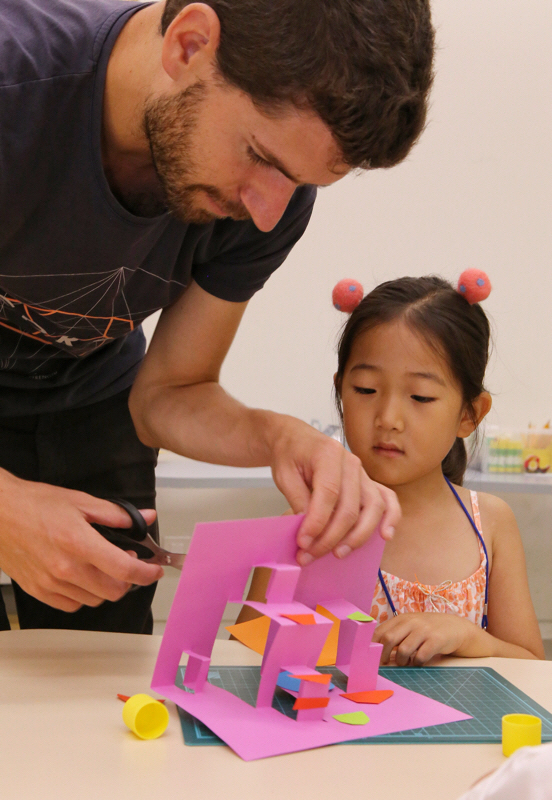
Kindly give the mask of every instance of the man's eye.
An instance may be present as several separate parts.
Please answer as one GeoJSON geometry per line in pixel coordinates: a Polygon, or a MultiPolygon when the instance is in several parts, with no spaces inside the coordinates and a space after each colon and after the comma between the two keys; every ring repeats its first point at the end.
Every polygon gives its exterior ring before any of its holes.
{"type": "Polygon", "coordinates": [[[255,151],[252,147],[248,147],[248,155],[250,159],[253,163],[258,164],[262,166],[268,167],[273,166],[263,158],[257,153],[255,151]]]}
{"type": "Polygon", "coordinates": [[[376,390],[375,389],[356,386],[355,385],[354,390],[354,391],[359,394],[365,395],[374,394],[376,390]]]}
{"type": "Polygon", "coordinates": [[[436,398],[416,395],[411,395],[412,399],[419,403],[429,403],[433,402],[436,398]]]}

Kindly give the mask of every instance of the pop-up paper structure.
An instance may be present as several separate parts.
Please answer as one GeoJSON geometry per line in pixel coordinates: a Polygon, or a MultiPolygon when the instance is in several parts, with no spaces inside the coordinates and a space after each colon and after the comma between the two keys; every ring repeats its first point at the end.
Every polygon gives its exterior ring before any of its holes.
{"type": "Polygon", "coordinates": [[[249,760],[375,735],[466,719],[464,714],[377,676],[382,646],[371,642],[376,624],[369,615],[384,543],[377,533],[362,547],[340,561],[330,553],[302,569],[296,563],[296,539],[302,515],[260,519],[197,524],[163,636],[151,687],[202,721],[244,759],[249,760]],[[261,668],[261,678],[255,707],[207,681],[212,650],[227,602],[241,603],[252,568],[267,567],[273,570],[264,603],[247,602],[271,620],[261,668]],[[331,685],[327,676],[316,671],[317,660],[336,619],[340,622],[336,666],[347,678],[347,696],[331,685]],[[289,718],[271,706],[278,683],[296,697],[296,719],[289,718]],[[174,685],[182,655],[189,656],[183,682],[188,692],[174,685]],[[374,704],[374,690],[392,690],[383,703],[374,704]],[[360,693],[372,693],[370,705],[359,705],[360,693]]]}

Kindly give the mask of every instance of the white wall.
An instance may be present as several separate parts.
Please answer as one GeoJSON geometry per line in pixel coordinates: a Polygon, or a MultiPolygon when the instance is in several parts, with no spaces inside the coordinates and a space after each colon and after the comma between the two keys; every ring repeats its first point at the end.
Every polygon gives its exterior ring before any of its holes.
{"type": "MultiPolygon", "coordinates": [[[[552,243],[552,159],[548,154],[552,139],[552,2],[544,0],[435,0],[433,7],[439,48],[428,128],[406,162],[396,168],[349,178],[320,193],[310,227],[287,261],[251,303],[223,371],[223,383],[230,392],[247,403],[326,422],[332,421],[331,379],[335,368],[334,340],[344,317],[331,307],[331,288],[341,277],[357,277],[367,291],[378,282],[405,274],[418,275],[436,272],[454,281],[466,267],[475,266],[487,271],[495,288],[484,306],[495,326],[495,352],[488,373],[488,387],[494,395],[493,421],[508,425],[543,424],[552,414],[552,277],[549,266],[552,243]]],[[[519,504],[520,527],[544,524],[536,509],[546,507],[538,499],[519,504]]],[[[552,600],[547,593],[547,608],[539,609],[541,618],[552,619],[552,600]]],[[[250,500],[244,495],[240,515],[249,516],[250,500]]],[[[552,564],[552,549],[539,554],[552,564]]],[[[210,519],[211,503],[205,502],[204,517],[210,519]]],[[[181,497],[183,510],[188,498],[181,497]]]]}
{"type": "Polygon", "coordinates": [[[230,391],[249,403],[290,412],[306,420],[329,418],[332,412],[330,389],[335,363],[335,334],[344,317],[331,307],[330,295],[333,285],[342,277],[357,277],[368,291],[376,283],[406,274],[419,275],[435,272],[453,280],[467,267],[474,266],[487,270],[495,289],[484,306],[494,322],[496,349],[487,381],[494,395],[496,419],[508,424],[543,424],[552,414],[552,275],[549,266],[552,249],[552,158],[548,155],[552,142],[552,4],[547,0],[437,0],[433,5],[439,45],[436,63],[436,78],[427,130],[407,161],[398,167],[346,179],[320,193],[309,230],[286,262],[251,303],[222,376],[230,391]]]}

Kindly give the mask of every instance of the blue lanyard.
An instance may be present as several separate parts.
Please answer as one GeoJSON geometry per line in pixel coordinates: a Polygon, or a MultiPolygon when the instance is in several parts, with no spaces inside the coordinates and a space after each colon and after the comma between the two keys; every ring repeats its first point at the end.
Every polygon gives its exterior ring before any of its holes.
{"type": "MultiPolygon", "coordinates": [[[[487,617],[488,603],[489,564],[488,554],[485,543],[470,514],[454,487],[448,478],[444,476],[447,483],[467,517],[478,538],[482,545],[485,555],[486,562],[485,567],[486,575],[484,605],[484,612],[482,617],[481,626],[485,630],[487,627],[488,621],[487,617]]],[[[394,616],[399,615],[393,602],[380,568],[378,574],[381,585],[383,589],[390,608],[394,616]]]]}

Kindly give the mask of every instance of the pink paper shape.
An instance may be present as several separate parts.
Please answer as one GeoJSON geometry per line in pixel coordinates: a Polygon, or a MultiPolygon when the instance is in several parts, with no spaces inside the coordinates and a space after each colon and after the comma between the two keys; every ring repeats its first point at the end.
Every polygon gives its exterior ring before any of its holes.
{"type": "Polygon", "coordinates": [[[200,655],[190,654],[186,668],[183,683],[186,687],[196,691],[201,691],[207,678],[210,663],[210,659],[200,655]]]}
{"type": "Polygon", "coordinates": [[[377,678],[377,672],[381,656],[383,645],[378,643],[372,643],[372,638],[377,622],[363,622],[347,619],[341,620],[336,666],[348,675],[347,692],[363,691],[375,689],[377,678]]]}
{"type": "Polygon", "coordinates": [[[292,601],[295,593],[301,569],[298,565],[273,565],[273,568],[266,591],[266,599],[267,603],[283,603],[292,601]]]}
{"type": "Polygon", "coordinates": [[[261,680],[257,697],[257,707],[264,706],[271,707],[278,677],[281,671],[286,670],[285,664],[289,662],[290,654],[307,668],[315,669],[321,651],[332,625],[331,621],[322,617],[324,621],[319,624],[303,626],[286,619],[272,619],[267,644],[269,640],[271,645],[266,647],[261,668],[261,680]],[[271,634],[274,626],[275,633],[271,634]]]}
{"type": "MultiPolygon", "coordinates": [[[[394,695],[387,702],[370,709],[370,723],[360,729],[340,724],[331,716],[358,710],[356,704],[333,691],[323,719],[304,721],[289,719],[269,705],[279,672],[284,669],[298,673],[314,668],[321,649],[321,640],[331,627],[331,621],[315,612],[317,603],[335,613],[333,609],[370,611],[384,542],[376,532],[363,547],[341,560],[329,554],[300,570],[293,598],[289,599],[290,587],[295,580],[296,568],[296,537],[303,516],[285,516],[273,518],[197,524],[166,626],[152,680],[152,689],[197,717],[246,760],[250,760],[380,734],[467,719],[467,715],[378,677],[375,686],[361,688],[393,689],[394,695]],[[193,660],[190,676],[199,685],[211,652],[227,602],[241,602],[251,570],[255,566],[273,566],[281,574],[275,581],[272,602],[265,604],[248,603],[272,619],[263,663],[258,707],[253,707],[226,691],[206,682],[194,693],[185,692],[174,685],[182,653],[188,654],[193,660]],[[298,625],[281,617],[281,613],[314,613],[316,625],[311,626],[298,625]]],[[[363,652],[367,641],[357,633],[351,646],[343,643],[342,650],[350,653],[350,663],[341,665],[345,673],[355,672],[356,651],[363,652]]],[[[377,665],[372,659],[371,665],[375,676],[377,665]]],[[[365,628],[369,623],[355,623],[365,628]]]]}
{"type": "MultiPolygon", "coordinates": [[[[298,698],[323,698],[329,700],[329,684],[316,683],[306,680],[301,680],[298,698]]],[[[316,708],[311,708],[297,709],[297,722],[323,720],[327,706],[316,708]]]]}

